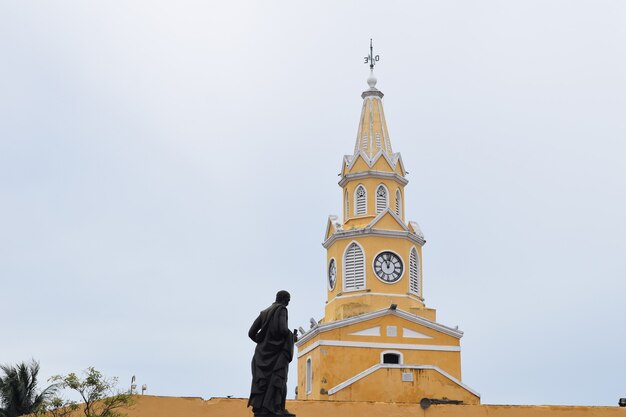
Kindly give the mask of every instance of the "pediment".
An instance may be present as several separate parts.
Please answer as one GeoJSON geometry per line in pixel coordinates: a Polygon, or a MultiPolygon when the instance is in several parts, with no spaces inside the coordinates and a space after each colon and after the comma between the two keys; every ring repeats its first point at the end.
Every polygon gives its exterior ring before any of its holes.
{"type": "Polygon", "coordinates": [[[359,151],[352,159],[349,166],[347,168],[347,173],[359,172],[366,171],[370,170],[370,166],[367,159],[364,155],[362,151],[359,151]]]}
{"type": "Polygon", "coordinates": [[[340,320],[321,324],[303,335],[295,345],[300,346],[318,335],[321,340],[340,340],[346,343],[358,342],[381,343],[391,343],[412,345],[449,346],[458,346],[458,342],[464,333],[457,329],[448,327],[416,315],[400,310],[383,309],[340,320]]]}
{"type": "Polygon", "coordinates": [[[339,230],[341,229],[341,225],[338,220],[338,216],[334,215],[329,215],[327,225],[325,236],[325,240],[326,240],[339,230]]]}
{"type": "Polygon", "coordinates": [[[368,225],[367,228],[376,229],[394,230],[405,231],[409,231],[409,229],[404,223],[400,217],[394,212],[388,208],[387,209],[378,214],[368,225]]]}
{"type": "Polygon", "coordinates": [[[386,154],[380,151],[373,159],[371,164],[372,168],[370,169],[381,171],[394,172],[393,162],[388,158],[386,154]]]}

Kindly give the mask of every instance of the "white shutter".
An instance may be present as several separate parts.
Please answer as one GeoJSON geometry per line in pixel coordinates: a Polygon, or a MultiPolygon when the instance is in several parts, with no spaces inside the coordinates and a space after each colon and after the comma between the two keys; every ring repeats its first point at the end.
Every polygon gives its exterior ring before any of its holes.
{"type": "Polygon", "coordinates": [[[382,185],[380,185],[377,190],[376,195],[376,213],[379,213],[386,209],[387,205],[387,189],[382,185]]]}
{"type": "Polygon", "coordinates": [[[418,259],[418,255],[416,249],[412,248],[410,255],[409,270],[410,284],[409,282],[410,287],[409,289],[411,293],[415,294],[420,296],[419,268],[418,259]]]}
{"type": "Polygon", "coordinates": [[[312,390],[312,360],[311,358],[307,358],[306,363],[306,394],[310,394],[312,390]]]}
{"type": "Polygon", "coordinates": [[[347,191],[346,190],[345,197],[345,213],[344,222],[347,220],[350,214],[349,209],[349,195],[347,191]]]}
{"type": "Polygon", "coordinates": [[[344,269],[345,273],[344,278],[344,290],[356,290],[365,288],[365,284],[364,255],[362,250],[359,245],[353,242],[349,246],[345,254],[344,265],[344,269]]]}
{"type": "Polygon", "coordinates": [[[377,133],[375,138],[376,140],[376,149],[379,150],[381,149],[381,141],[380,134],[377,133]]]}
{"type": "Polygon", "coordinates": [[[396,193],[395,211],[398,216],[401,216],[401,209],[402,205],[401,196],[400,190],[397,190],[396,193]]]}
{"type": "Polygon", "coordinates": [[[361,185],[359,185],[356,190],[355,195],[355,215],[362,215],[366,214],[367,210],[367,204],[366,200],[367,198],[367,194],[365,188],[361,185]]]}

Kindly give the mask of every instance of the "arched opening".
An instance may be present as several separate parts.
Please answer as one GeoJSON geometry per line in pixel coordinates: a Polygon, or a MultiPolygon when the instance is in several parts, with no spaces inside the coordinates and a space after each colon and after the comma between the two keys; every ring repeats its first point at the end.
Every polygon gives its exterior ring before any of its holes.
{"type": "Polygon", "coordinates": [[[343,287],[345,291],[351,291],[360,290],[365,288],[365,258],[363,250],[356,242],[352,242],[347,248],[344,254],[344,262],[343,287]]]}
{"type": "Polygon", "coordinates": [[[367,212],[367,193],[365,188],[363,185],[359,185],[355,191],[355,215],[365,215],[367,212]]]}
{"type": "Polygon", "coordinates": [[[376,212],[377,214],[381,212],[387,208],[388,206],[388,193],[386,187],[383,185],[379,185],[376,192],[376,212]]]}
{"type": "Polygon", "coordinates": [[[381,363],[386,364],[402,364],[402,355],[400,352],[394,351],[386,351],[381,353],[381,363]]]}

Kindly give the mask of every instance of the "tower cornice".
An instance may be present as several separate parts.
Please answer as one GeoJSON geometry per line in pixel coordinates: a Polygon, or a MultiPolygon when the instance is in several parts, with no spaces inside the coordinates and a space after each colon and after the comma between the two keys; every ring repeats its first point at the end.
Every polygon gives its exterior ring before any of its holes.
{"type": "Polygon", "coordinates": [[[339,240],[348,239],[352,239],[358,237],[376,236],[381,237],[386,237],[403,239],[407,239],[422,246],[426,243],[426,240],[420,237],[412,231],[401,231],[377,229],[365,227],[366,228],[361,228],[338,231],[331,236],[325,241],[322,244],[324,248],[328,248],[334,243],[339,240]]]}
{"type": "Polygon", "coordinates": [[[400,184],[404,186],[408,184],[408,180],[400,175],[396,173],[387,172],[383,171],[377,171],[374,170],[370,171],[366,171],[349,174],[344,175],[341,179],[338,184],[342,187],[346,185],[349,181],[367,178],[371,178],[388,179],[394,180],[400,184]]]}

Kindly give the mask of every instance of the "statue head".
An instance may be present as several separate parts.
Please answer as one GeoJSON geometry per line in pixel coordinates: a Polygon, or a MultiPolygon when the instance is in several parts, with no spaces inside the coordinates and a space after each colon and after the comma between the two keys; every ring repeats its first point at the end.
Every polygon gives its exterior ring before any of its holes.
{"type": "Polygon", "coordinates": [[[290,300],[290,293],[284,290],[280,290],[276,295],[276,302],[282,304],[286,306],[289,304],[290,300]]]}

